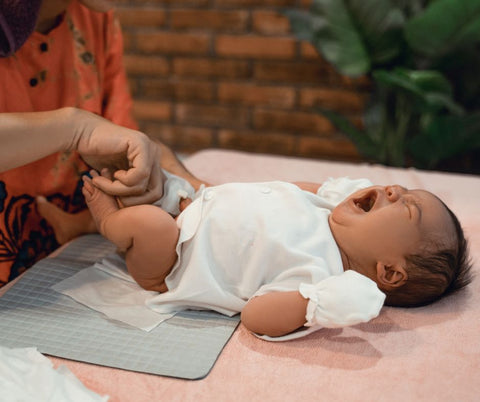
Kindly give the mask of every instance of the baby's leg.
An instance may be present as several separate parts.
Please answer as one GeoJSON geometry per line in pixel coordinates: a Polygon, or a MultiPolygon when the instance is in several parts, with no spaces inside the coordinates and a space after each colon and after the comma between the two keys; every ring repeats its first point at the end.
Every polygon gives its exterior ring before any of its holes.
{"type": "Polygon", "coordinates": [[[96,233],[97,230],[93,221],[90,213],[88,210],[84,210],[77,213],[69,213],[63,210],[42,196],[36,197],[37,209],[40,215],[52,226],[56,240],[60,244],[64,244],[73,239],[83,234],[92,233],[96,233]]]}
{"type": "Polygon", "coordinates": [[[174,264],[177,258],[175,249],[179,234],[179,230],[174,219],[169,214],[157,207],[150,205],[139,205],[120,209],[114,197],[106,194],[94,186],[89,178],[85,178],[83,192],[88,206],[101,234],[111,241],[118,247],[126,251],[125,257],[128,270],[137,283],[145,289],[163,292],[168,290],[164,281],[174,264]]]}

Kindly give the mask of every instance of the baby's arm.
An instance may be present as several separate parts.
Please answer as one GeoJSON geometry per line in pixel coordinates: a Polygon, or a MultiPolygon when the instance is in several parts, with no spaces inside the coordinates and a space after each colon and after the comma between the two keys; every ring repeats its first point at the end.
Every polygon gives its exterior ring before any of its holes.
{"type": "Polygon", "coordinates": [[[303,326],[333,328],[349,326],[368,321],[377,316],[382,308],[385,296],[378,288],[375,282],[351,269],[341,274],[328,277],[314,284],[300,283],[298,291],[280,292],[269,293],[252,298],[245,306],[241,315],[242,321],[249,330],[256,333],[273,337],[285,335],[303,326]]]}
{"type": "Polygon", "coordinates": [[[248,330],[261,335],[267,335],[273,337],[285,335],[303,326],[306,322],[306,312],[308,301],[297,291],[290,291],[288,292],[273,292],[255,297],[249,300],[241,313],[241,318],[242,322],[248,330]]]}

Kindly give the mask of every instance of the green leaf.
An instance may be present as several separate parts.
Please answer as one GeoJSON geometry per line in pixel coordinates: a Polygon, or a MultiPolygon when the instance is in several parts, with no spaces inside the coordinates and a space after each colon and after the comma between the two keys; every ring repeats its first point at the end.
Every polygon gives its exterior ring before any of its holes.
{"type": "Polygon", "coordinates": [[[394,8],[389,1],[355,1],[350,1],[351,10],[353,13],[354,21],[361,35],[370,58],[372,66],[384,65],[395,59],[400,53],[403,46],[403,37],[402,30],[405,22],[403,13],[398,9],[394,8]]]}
{"type": "Polygon", "coordinates": [[[432,70],[410,70],[403,68],[397,68],[391,71],[385,70],[378,70],[373,73],[374,79],[385,84],[402,88],[411,92],[418,93],[419,95],[423,92],[437,92],[446,95],[451,95],[453,91],[449,82],[440,72],[432,70]]]}
{"type": "Polygon", "coordinates": [[[425,101],[428,107],[432,107],[439,110],[444,108],[451,112],[452,114],[461,116],[461,115],[465,114],[464,108],[459,104],[455,102],[452,98],[441,93],[435,93],[426,93],[423,98],[425,101]]]}
{"type": "Polygon", "coordinates": [[[416,70],[398,69],[401,71],[410,79],[413,84],[419,88],[424,91],[441,93],[448,96],[452,95],[453,91],[451,83],[449,81],[441,72],[433,70],[416,70]]]}
{"type": "Polygon", "coordinates": [[[438,110],[444,108],[448,110],[452,113],[460,115],[464,113],[464,108],[453,100],[453,90],[450,83],[440,72],[432,70],[409,70],[402,68],[397,68],[393,71],[381,70],[374,71],[373,78],[379,83],[405,91],[412,96],[412,102],[417,102],[419,108],[431,111],[438,110]]]}
{"type": "Polygon", "coordinates": [[[293,9],[289,9],[284,12],[285,16],[289,19],[291,29],[295,35],[298,39],[307,41],[312,42],[314,38],[314,27],[315,23],[313,15],[307,11],[293,9]]]}
{"type": "Polygon", "coordinates": [[[313,36],[313,44],[322,54],[328,61],[335,65],[341,73],[352,76],[360,75],[364,74],[370,70],[370,58],[361,36],[349,12],[344,0],[333,1],[329,0],[314,0],[314,15],[319,22],[313,36]]]}
{"type": "Polygon", "coordinates": [[[421,14],[411,19],[405,26],[405,37],[410,47],[415,51],[426,56],[434,58],[444,56],[456,49],[467,46],[472,46],[480,41],[480,0],[437,0],[430,3],[426,10],[421,14]]]}
{"type": "Polygon", "coordinates": [[[473,149],[480,149],[480,113],[464,116],[436,116],[425,129],[423,132],[413,137],[409,144],[409,152],[417,163],[417,165],[432,168],[440,161],[473,149]]]}
{"type": "MultiPolygon", "coordinates": [[[[403,41],[401,32],[404,22],[403,14],[397,9],[392,7],[389,0],[313,0],[311,11],[312,21],[309,26],[313,32],[311,36],[314,45],[328,61],[335,65],[340,72],[346,75],[354,76],[368,73],[373,65],[388,63],[398,56],[403,45],[403,41]]],[[[295,33],[297,28],[293,28],[295,33]]]]}

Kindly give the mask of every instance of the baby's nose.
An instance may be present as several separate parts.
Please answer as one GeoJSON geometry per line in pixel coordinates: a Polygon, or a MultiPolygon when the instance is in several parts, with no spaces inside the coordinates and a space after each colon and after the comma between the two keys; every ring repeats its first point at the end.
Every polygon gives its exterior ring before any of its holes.
{"type": "Polygon", "coordinates": [[[397,185],[392,185],[394,186],[387,186],[385,187],[385,191],[387,198],[390,202],[396,202],[406,191],[407,190],[402,187],[397,185]]]}

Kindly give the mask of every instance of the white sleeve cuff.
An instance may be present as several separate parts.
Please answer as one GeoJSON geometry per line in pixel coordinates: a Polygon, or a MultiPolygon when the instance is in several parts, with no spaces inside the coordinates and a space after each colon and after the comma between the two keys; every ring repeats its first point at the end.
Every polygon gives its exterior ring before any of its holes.
{"type": "Polygon", "coordinates": [[[315,284],[300,284],[299,291],[304,298],[309,299],[307,306],[305,326],[320,326],[328,328],[333,328],[349,326],[368,321],[378,316],[385,300],[385,294],[379,290],[375,282],[363,275],[351,270],[347,270],[343,274],[329,277],[315,284]]]}
{"type": "Polygon", "coordinates": [[[180,177],[170,173],[164,170],[163,172],[166,177],[163,187],[163,196],[153,204],[160,207],[167,212],[176,217],[180,213],[179,206],[181,199],[190,198],[193,200],[195,196],[195,191],[192,185],[186,180],[180,177]]]}

